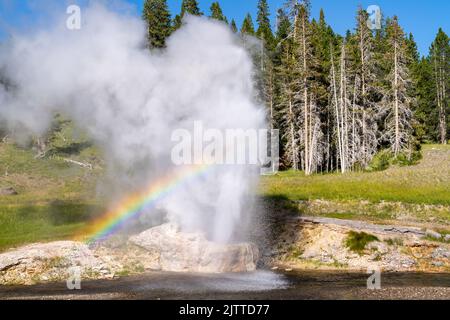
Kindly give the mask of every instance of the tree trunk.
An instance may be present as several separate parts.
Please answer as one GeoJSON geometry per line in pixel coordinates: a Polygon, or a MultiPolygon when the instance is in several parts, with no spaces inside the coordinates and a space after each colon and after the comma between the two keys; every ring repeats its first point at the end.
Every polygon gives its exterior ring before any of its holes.
{"type": "MultiPolygon", "coordinates": [[[[334,60],[334,56],[332,50],[331,52],[332,74],[333,99],[334,101],[336,120],[337,137],[338,141],[338,152],[339,160],[342,162],[343,155],[342,154],[342,146],[341,137],[339,109],[338,103],[337,90],[336,78],[334,60]]],[[[341,165],[342,168],[342,163],[341,165]]]]}
{"type": "Polygon", "coordinates": [[[398,86],[398,60],[397,43],[395,43],[394,48],[394,94],[395,104],[394,108],[395,118],[395,134],[394,153],[396,157],[399,154],[400,150],[400,141],[399,114],[399,107],[398,86]]]}
{"type": "Polygon", "coordinates": [[[292,145],[292,150],[291,154],[292,158],[292,165],[294,170],[296,171],[298,170],[297,155],[297,148],[296,144],[295,131],[294,122],[295,116],[293,110],[292,98],[289,101],[289,112],[290,126],[290,130],[292,145]]]}
{"type": "Polygon", "coordinates": [[[303,87],[304,105],[304,141],[305,149],[304,147],[305,161],[305,174],[310,176],[311,172],[311,160],[309,156],[309,151],[310,147],[309,142],[309,132],[308,101],[307,77],[307,67],[306,56],[307,52],[306,47],[306,30],[305,19],[302,19],[302,40],[303,72],[303,83],[304,89],[303,87]]]}

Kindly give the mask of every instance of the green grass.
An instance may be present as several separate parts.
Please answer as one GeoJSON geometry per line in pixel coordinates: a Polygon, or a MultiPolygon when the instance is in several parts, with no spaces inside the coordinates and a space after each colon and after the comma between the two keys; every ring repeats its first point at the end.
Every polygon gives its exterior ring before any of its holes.
{"type": "MultiPolygon", "coordinates": [[[[56,157],[36,159],[31,151],[9,144],[0,143],[0,188],[13,187],[19,194],[15,196],[0,196],[0,251],[27,243],[68,239],[79,233],[91,217],[103,211],[104,201],[93,196],[96,191],[96,182],[103,172],[100,168],[89,170],[65,162],[56,157]]],[[[410,167],[392,167],[382,172],[335,174],[306,176],[300,172],[282,172],[275,176],[263,177],[259,192],[264,198],[273,199],[277,210],[292,206],[299,207],[292,201],[321,199],[334,201],[329,209],[326,205],[321,215],[338,218],[361,218],[358,201],[363,200],[375,204],[383,200],[411,204],[429,204],[450,205],[450,146],[442,146],[428,145],[423,148],[424,158],[418,165],[410,167]]],[[[68,152],[60,156],[73,158],[77,160],[98,163],[99,159],[98,151],[88,144],[80,145],[78,140],[71,141],[66,145],[61,142],[55,143],[55,148],[61,152],[68,152]]],[[[393,209],[388,206],[381,208],[375,205],[362,213],[366,219],[391,219],[393,209]]],[[[446,210],[430,213],[429,209],[423,210],[418,215],[428,216],[432,214],[442,221],[450,221],[450,216],[446,210]]]]}
{"type": "Polygon", "coordinates": [[[387,201],[420,204],[435,204],[450,205],[450,146],[427,145],[423,147],[424,158],[417,166],[403,167],[393,167],[381,172],[351,172],[343,175],[339,173],[306,176],[301,172],[288,171],[281,172],[276,175],[263,177],[260,190],[261,195],[269,197],[282,196],[290,200],[309,200],[314,199],[339,200],[367,200],[373,202],[387,201]]]}
{"type": "Polygon", "coordinates": [[[345,246],[350,250],[357,253],[361,254],[365,249],[367,245],[368,244],[375,241],[379,241],[379,239],[375,236],[364,232],[360,232],[350,231],[347,236],[345,240],[345,246]]]}
{"type": "Polygon", "coordinates": [[[0,196],[0,251],[27,243],[69,239],[79,232],[92,216],[102,211],[102,209],[92,195],[95,191],[95,182],[100,172],[95,170],[91,171],[75,166],[54,158],[44,159],[35,159],[32,152],[9,144],[0,144],[0,188],[12,187],[20,194],[13,196],[0,196]]]}

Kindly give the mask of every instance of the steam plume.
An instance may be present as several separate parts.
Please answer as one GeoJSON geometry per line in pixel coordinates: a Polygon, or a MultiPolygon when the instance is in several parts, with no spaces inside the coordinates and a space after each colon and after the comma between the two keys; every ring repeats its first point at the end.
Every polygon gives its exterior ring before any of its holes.
{"type": "MultiPolygon", "coordinates": [[[[93,4],[83,10],[82,30],[72,31],[65,28],[65,21],[57,21],[53,27],[39,30],[31,34],[18,34],[4,44],[0,52],[0,69],[11,85],[8,91],[0,85],[0,118],[7,121],[9,128],[24,127],[37,134],[43,133],[48,127],[55,112],[60,112],[68,116],[88,133],[103,150],[108,163],[108,172],[122,192],[142,186],[173,168],[170,158],[172,145],[171,134],[177,128],[192,129],[194,121],[201,121],[205,127],[218,129],[237,128],[260,128],[263,124],[263,114],[253,98],[252,63],[246,51],[226,25],[197,17],[187,17],[184,26],[172,35],[164,52],[151,53],[145,46],[145,27],[140,18],[111,11],[101,5],[93,4]]],[[[255,172],[244,167],[228,166],[220,168],[201,180],[183,187],[159,204],[171,220],[177,222],[184,230],[204,230],[214,241],[229,242],[242,217],[242,200],[256,178],[255,172]]]]}

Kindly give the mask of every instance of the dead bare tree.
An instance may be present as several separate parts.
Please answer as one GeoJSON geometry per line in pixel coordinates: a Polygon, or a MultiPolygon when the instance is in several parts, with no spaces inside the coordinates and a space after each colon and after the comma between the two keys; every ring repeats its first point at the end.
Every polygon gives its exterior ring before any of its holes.
{"type": "Polygon", "coordinates": [[[390,66],[390,72],[387,79],[391,84],[390,88],[385,92],[382,110],[385,117],[385,131],[383,136],[390,144],[394,155],[398,156],[402,151],[410,146],[411,133],[411,124],[412,112],[410,108],[411,99],[408,95],[407,89],[411,82],[407,65],[408,61],[406,50],[406,45],[403,31],[399,25],[397,17],[394,17],[387,28],[389,49],[387,53],[387,60],[390,66]]]}

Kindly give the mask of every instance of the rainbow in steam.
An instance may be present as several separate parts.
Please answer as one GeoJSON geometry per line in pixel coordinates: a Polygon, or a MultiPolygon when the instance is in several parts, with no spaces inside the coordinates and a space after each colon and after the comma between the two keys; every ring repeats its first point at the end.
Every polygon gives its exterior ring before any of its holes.
{"type": "Polygon", "coordinates": [[[120,202],[116,207],[97,219],[90,223],[88,227],[82,231],[80,238],[84,238],[87,243],[93,243],[104,240],[121,229],[126,223],[140,215],[142,211],[155,205],[160,200],[177,189],[186,182],[203,175],[213,166],[209,165],[199,165],[197,166],[188,166],[178,168],[167,175],[154,181],[144,190],[127,197],[120,202]]]}

